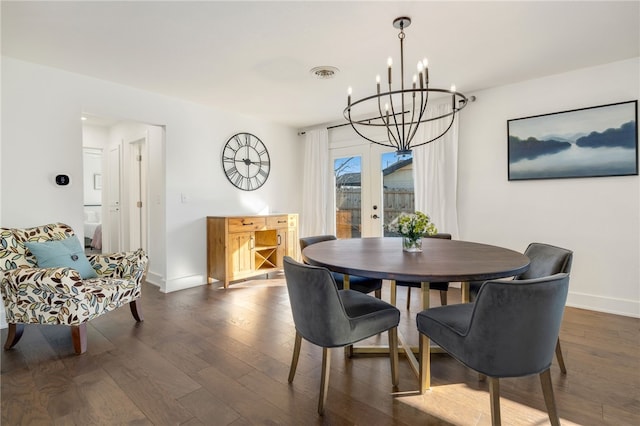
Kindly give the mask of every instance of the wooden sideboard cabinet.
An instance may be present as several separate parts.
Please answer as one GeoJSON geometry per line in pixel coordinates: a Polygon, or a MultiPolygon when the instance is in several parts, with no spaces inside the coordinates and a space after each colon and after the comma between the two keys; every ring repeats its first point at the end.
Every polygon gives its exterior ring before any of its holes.
{"type": "Polygon", "coordinates": [[[207,261],[208,283],[218,280],[224,283],[225,289],[233,281],[281,270],[283,266],[283,258],[287,255],[299,260],[298,223],[298,214],[280,214],[276,215],[256,216],[207,217],[207,261]]]}

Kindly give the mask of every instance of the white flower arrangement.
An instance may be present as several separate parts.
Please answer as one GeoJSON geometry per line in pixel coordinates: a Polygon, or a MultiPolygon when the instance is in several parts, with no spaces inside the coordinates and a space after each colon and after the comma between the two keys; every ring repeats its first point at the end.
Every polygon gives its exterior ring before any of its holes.
{"type": "Polygon", "coordinates": [[[438,231],[435,225],[427,214],[417,211],[414,213],[402,213],[390,223],[388,224],[387,228],[389,231],[398,233],[409,240],[414,241],[425,236],[435,235],[438,231]]]}

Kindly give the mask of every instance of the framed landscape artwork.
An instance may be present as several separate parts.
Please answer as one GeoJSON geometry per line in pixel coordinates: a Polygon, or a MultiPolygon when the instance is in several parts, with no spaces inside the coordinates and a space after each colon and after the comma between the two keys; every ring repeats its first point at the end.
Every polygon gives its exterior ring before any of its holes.
{"type": "Polygon", "coordinates": [[[614,176],[638,175],[637,101],[632,101],[515,119],[507,120],[508,140],[508,180],[516,180],[614,176]]]}

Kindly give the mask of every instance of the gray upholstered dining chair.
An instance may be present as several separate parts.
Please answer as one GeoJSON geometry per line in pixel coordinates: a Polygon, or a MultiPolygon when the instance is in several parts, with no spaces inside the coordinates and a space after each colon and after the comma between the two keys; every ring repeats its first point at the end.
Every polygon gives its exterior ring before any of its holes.
{"type": "Polygon", "coordinates": [[[398,350],[397,327],[400,316],[399,310],[386,302],[353,290],[338,290],[336,283],[328,269],[299,263],[290,257],[284,256],[284,268],[286,281],[296,332],[295,342],[288,380],[290,384],[294,378],[299,357],[302,338],[323,348],[321,384],[318,406],[318,413],[322,416],[326,402],[330,369],[330,348],[347,346],[382,332],[388,331],[392,381],[393,386],[398,386],[398,350]]]}
{"type": "MultiPolygon", "coordinates": [[[[359,276],[349,275],[349,289],[364,293],[369,293],[374,292],[376,298],[381,299],[382,279],[368,278],[359,276]]],[[[314,244],[325,241],[337,240],[337,238],[332,235],[320,235],[318,236],[304,237],[299,239],[300,247],[301,251],[308,246],[314,244]]],[[[340,290],[344,288],[344,275],[337,272],[331,272],[340,290]]]]}
{"type": "MultiPolygon", "coordinates": [[[[449,282],[430,282],[430,290],[439,290],[440,295],[441,305],[447,305],[448,297],[449,282]]],[[[412,288],[421,288],[421,282],[396,281],[396,286],[403,286],[407,287],[406,309],[409,310],[411,301],[411,292],[412,288]]],[[[451,240],[451,234],[445,233],[438,233],[425,238],[432,238],[447,239],[451,240]]],[[[395,300],[395,297],[392,298],[395,300]]]]}
{"type": "MultiPolygon", "coordinates": [[[[573,254],[571,250],[566,249],[543,243],[534,243],[529,244],[524,253],[530,260],[530,265],[528,270],[514,278],[514,280],[524,280],[544,277],[560,273],[565,273],[570,274],[572,262],[573,254]]],[[[564,375],[567,372],[562,352],[559,338],[558,338],[555,351],[557,360],[561,371],[564,375]]],[[[482,282],[472,282],[470,285],[470,294],[471,300],[475,299],[482,282]]]]}
{"type": "Polygon", "coordinates": [[[421,391],[424,391],[430,373],[426,367],[430,339],[463,364],[480,373],[489,377],[492,424],[500,425],[499,378],[518,377],[539,374],[549,417],[552,425],[560,425],[551,382],[550,368],[561,323],[568,291],[569,277],[565,272],[542,278],[517,281],[487,281],[480,288],[475,303],[450,305],[424,310],[417,315],[417,326],[420,333],[420,373],[421,391]]]}

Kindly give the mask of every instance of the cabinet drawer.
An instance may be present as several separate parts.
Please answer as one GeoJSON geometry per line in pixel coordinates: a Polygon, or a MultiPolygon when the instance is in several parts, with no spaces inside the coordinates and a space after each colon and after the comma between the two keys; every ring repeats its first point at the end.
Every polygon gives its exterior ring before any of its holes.
{"type": "Polygon", "coordinates": [[[264,217],[238,217],[234,218],[228,218],[229,230],[230,233],[262,230],[266,227],[266,222],[264,217]]]}
{"type": "Polygon", "coordinates": [[[289,226],[288,223],[288,215],[284,215],[280,216],[270,216],[265,219],[267,219],[266,223],[268,228],[272,229],[275,228],[285,228],[289,226]]]}

